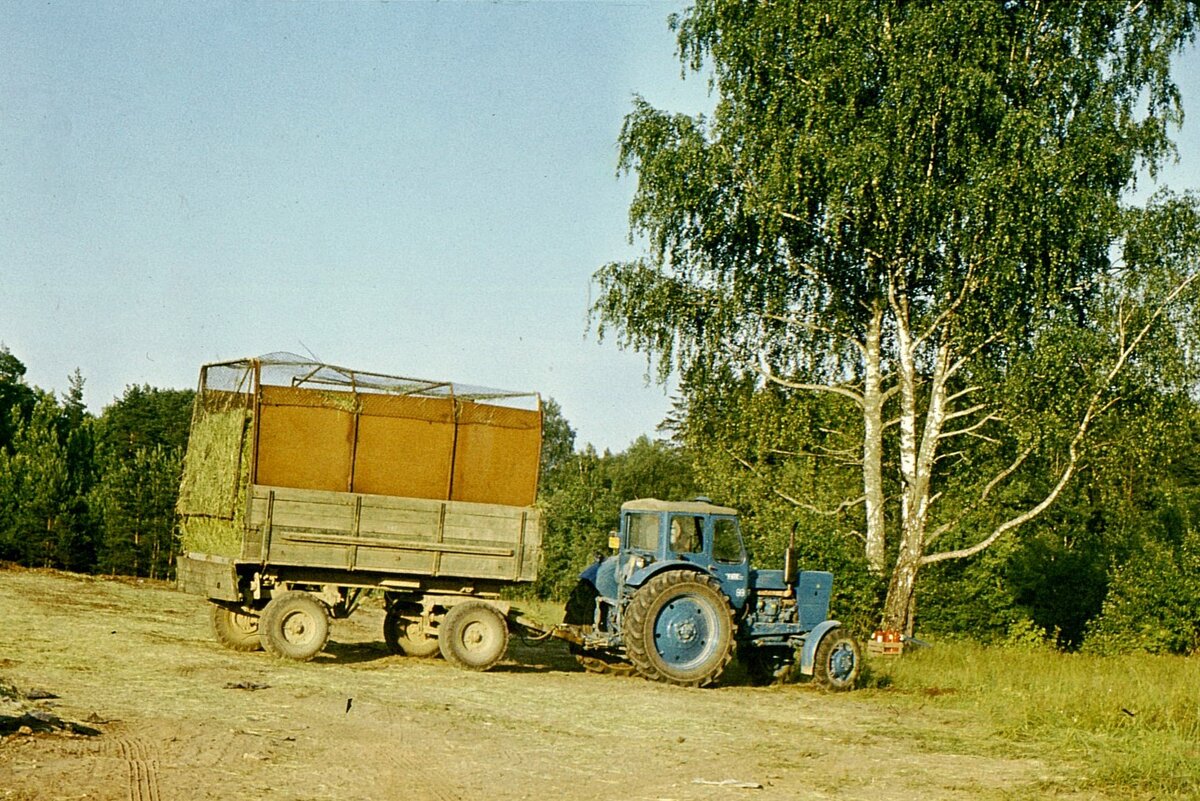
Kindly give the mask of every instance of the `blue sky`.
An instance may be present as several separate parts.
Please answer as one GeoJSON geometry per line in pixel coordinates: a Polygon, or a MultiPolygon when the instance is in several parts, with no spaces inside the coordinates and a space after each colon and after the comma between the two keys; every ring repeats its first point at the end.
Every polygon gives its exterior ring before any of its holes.
{"type": "Polygon", "coordinates": [[[582,441],[617,449],[654,428],[669,408],[666,391],[645,381],[645,360],[587,334],[591,272],[607,261],[628,257],[627,212],[632,183],[616,177],[616,137],[636,91],[658,104],[691,112],[710,105],[703,79],[682,79],[666,17],[677,6],[666,3],[5,3],[0,28],[0,339],[26,364],[30,383],[62,392],[76,366],[86,378],[86,401],[97,411],[131,384],[193,387],[200,363],[280,350],[311,351],[326,361],[364,369],[540,392],[559,401],[582,441]]]}
{"type": "MultiPolygon", "coordinates": [[[[712,106],[703,77],[682,79],[666,17],[685,2],[483,3],[263,3],[11,2],[0,2],[0,339],[28,366],[30,383],[62,392],[76,366],[86,378],[86,400],[96,412],[131,384],[191,388],[203,363],[287,349],[360,369],[540,392],[559,401],[582,442],[616,450],[655,428],[670,407],[666,390],[646,381],[646,360],[589,334],[586,318],[595,268],[639,252],[627,242],[627,211],[633,182],[616,178],[616,137],[636,91],[658,106],[694,113],[712,106]]],[[[1200,124],[1188,123],[1180,138],[1182,160],[1164,179],[1179,188],[1200,186],[1194,155],[1200,147],[1200,124]]],[[[1179,72],[1186,99],[1200,101],[1199,60],[1189,55],[1179,72]]]]}

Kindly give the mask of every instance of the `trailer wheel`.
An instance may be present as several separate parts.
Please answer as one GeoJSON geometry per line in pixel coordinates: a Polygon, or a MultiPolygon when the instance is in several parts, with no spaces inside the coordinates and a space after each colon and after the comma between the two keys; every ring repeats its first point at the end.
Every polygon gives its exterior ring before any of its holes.
{"type": "Polygon", "coordinates": [[[438,638],[427,635],[421,622],[422,611],[419,606],[406,604],[393,604],[386,613],[383,626],[384,640],[392,653],[421,658],[433,657],[439,653],[438,638]]]}
{"type": "Polygon", "coordinates": [[[625,640],[630,659],[639,674],[648,679],[683,686],[704,687],[717,681],[731,660],[734,652],[732,615],[728,602],[716,581],[709,576],[688,571],[669,571],[653,577],[635,593],[626,610],[624,618],[625,640]]]}
{"type": "Polygon", "coordinates": [[[260,628],[264,647],[269,652],[278,657],[301,661],[309,661],[324,648],[329,636],[329,616],[326,607],[310,594],[300,591],[288,591],[277,595],[267,604],[260,621],[260,628]]]}
{"type": "Polygon", "coordinates": [[[830,690],[841,691],[852,689],[860,674],[862,663],[861,650],[857,640],[844,632],[839,628],[834,628],[823,637],[816,650],[814,666],[814,681],[830,690]]]}
{"type": "Polygon", "coordinates": [[[442,654],[452,664],[469,670],[484,671],[496,664],[506,653],[508,642],[508,630],[506,621],[493,607],[481,601],[467,601],[454,606],[448,611],[439,627],[438,645],[442,654]]]}
{"type": "Polygon", "coordinates": [[[263,648],[259,632],[259,615],[250,610],[238,607],[212,603],[210,610],[210,621],[215,638],[225,648],[240,652],[252,652],[263,648]]]}

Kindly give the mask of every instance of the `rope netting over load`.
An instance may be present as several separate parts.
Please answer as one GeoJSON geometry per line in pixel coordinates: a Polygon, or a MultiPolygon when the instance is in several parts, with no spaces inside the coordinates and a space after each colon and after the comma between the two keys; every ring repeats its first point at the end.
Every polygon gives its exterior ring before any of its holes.
{"type": "Polygon", "coordinates": [[[537,393],[505,391],[445,381],[430,381],[338,367],[284,352],[256,358],[206,365],[201,372],[179,500],[185,549],[236,556],[249,484],[519,506],[530,506],[535,498],[541,443],[541,403],[537,393]]]}
{"type": "Polygon", "coordinates": [[[370,372],[321,363],[288,352],[277,352],[254,358],[206,365],[202,370],[200,394],[221,397],[227,393],[233,396],[242,395],[241,402],[246,403],[246,396],[253,395],[255,382],[263,386],[321,389],[343,392],[436,398],[455,398],[505,407],[535,410],[540,406],[538,393],[502,390],[448,381],[435,381],[370,372]]]}

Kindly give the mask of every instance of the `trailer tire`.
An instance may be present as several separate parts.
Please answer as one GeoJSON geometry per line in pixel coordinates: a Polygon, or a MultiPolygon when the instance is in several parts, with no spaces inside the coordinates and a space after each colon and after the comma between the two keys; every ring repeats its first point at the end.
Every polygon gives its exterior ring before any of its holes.
{"type": "Polygon", "coordinates": [[[637,590],[626,609],[624,617],[624,636],[630,660],[639,674],[648,679],[682,686],[701,687],[710,685],[718,680],[733,657],[734,651],[732,611],[719,585],[711,576],[690,571],[674,570],[658,574],[637,590]]]}
{"type": "Polygon", "coordinates": [[[263,646],[259,632],[259,614],[243,607],[212,603],[210,610],[210,622],[216,640],[227,649],[239,652],[251,652],[261,650],[263,646]]]}
{"type": "Polygon", "coordinates": [[[465,601],[450,608],[439,627],[438,643],[441,654],[456,667],[483,672],[495,665],[505,654],[508,644],[508,631],[506,619],[493,607],[482,601],[465,601]]]}
{"type": "Polygon", "coordinates": [[[813,678],[817,684],[833,691],[846,691],[853,688],[860,674],[862,665],[861,649],[856,639],[839,628],[834,628],[825,634],[818,646],[815,654],[813,678]]]}
{"type": "Polygon", "coordinates": [[[264,647],[270,653],[278,657],[299,661],[309,661],[323,650],[329,635],[329,613],[325,605],[308,593],[301,591],[286,591],[273,597],[266,607],[260,620],[260,630],[264,647]]]}
{"type": "Polygon", "coordinates": [[[418,605],[392,604],[386,613],[383,626],[383,633],[386,644],[392,653],[419,658],[431,658],[439,653],[438,639],[426,634],[421,623],[422,610],[418,605]]]}

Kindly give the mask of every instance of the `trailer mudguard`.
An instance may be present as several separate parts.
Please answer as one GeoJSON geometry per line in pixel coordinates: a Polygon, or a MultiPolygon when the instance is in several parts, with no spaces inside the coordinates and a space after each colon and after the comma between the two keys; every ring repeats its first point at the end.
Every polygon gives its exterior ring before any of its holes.
{"type": "Polygon", "coordinates": [[[814,627],[805,637],[800,656],[800,671],[802,675],[813,676],[816,650],[824,636],[833,630],[841,626],[840,622],[835,620],[826,620],[814,627]]]}

